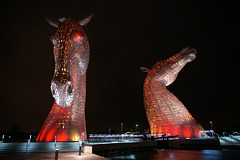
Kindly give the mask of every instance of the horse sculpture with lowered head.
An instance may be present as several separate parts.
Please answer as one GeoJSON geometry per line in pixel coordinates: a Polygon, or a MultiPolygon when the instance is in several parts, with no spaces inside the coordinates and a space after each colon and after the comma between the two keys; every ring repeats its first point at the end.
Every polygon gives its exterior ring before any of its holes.
{"type": "Polygon", "coordinates": [[[89,22],[93,15],[91,15],[86,18],[79,21],[75,21],[71,19],[59,18],[57,22],[51,19],[47,19],[50,25],[58,28],[56,32],[50,38],[54,46],[53,51],[54,49],[55,67],[54,76],[51,82],[51,91],[55,101],[49,114],[37,138],[37,141],[55,141],[55,137],[57,141],[77,141],[81,139],[84,140],[86,135],[85,110],[86,84],[86,73],[88,66],[90,55],[90,50],[88,40],[86,35],[82,28],[84,26],[89,22]]]}

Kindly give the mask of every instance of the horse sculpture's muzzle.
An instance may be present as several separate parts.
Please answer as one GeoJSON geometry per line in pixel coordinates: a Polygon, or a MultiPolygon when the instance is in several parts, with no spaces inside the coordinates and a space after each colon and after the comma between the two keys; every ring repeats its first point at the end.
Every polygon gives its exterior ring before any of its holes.
{"type": "Polygon", "coordinates": [[[184,48],[181,52],[183,57],[186,58],[186,61],[189,62],[193,61],[196,57],[196,53],[197,53],[196,49],[188,47],[186,48],[184,48]]]}
{"type": "Polygon", "coordinates": [[[73,103],[74,97],[74,89],[72,84],[71,81],[68,81],[64,83],[63,84],[58,82],[52,81],[51,84],[51,90],[52,94],[55,99],[56,103],[60,106],[65,107],[69,106],[73,103]]]}

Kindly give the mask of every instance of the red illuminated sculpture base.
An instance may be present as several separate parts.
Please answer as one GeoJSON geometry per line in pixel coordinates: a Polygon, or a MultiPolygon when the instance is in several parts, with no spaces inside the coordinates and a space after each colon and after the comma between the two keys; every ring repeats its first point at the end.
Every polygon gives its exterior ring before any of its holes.
{"type": "Polygon", "coordinates": [[[44,124],[44,125],[37,138],[37,141],[46,142],[51,142],[55,141],[55,135],[56,137],[56,141],[62,141],[60,142],[69,141],[74,141],[85,140],[85,132],[86,134],[85,125],[85,118],[83,117],[80,119],[76,119],[74,120],[68,117],[73,117],[73,115],[78,116],[78,118],[81,114],[85,114],[80,110],[76,111],[78,110],[73,111],[70,107],[61,107],[54,103],[54,104],[44,124]]]}

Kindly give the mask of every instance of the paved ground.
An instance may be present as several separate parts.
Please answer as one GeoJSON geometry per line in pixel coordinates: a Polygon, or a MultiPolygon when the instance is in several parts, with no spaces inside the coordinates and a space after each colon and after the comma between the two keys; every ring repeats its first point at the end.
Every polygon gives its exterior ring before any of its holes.
{"type": "MultiPolygon", "coordinates": [[[[46,143],[36,142],[31,142],[28,146],[27,143],[0,143],[0,160],[55,160],[55,143],[51,142],[46,143]],[[26,151],[27,148],[27,153],[26,151]]],[[[56,147],[60,149],[58,156],[58,160],[107,160],[107,159],[97,155],[93,154],[85,153],[80,156],[78,154],[79,146],[77,142],[66,142],[64,143],[58,143],[57,142],[56,147]]]]}
{"type": "MultiPolygon", "coordinates": [[[[3,160],[55,160],[55,153],[53,152],[51,153],[39,153],[17,154],[10,154],[0,155],[0,159],[3,160]]],[[[58,159],[59,160],[107,160],[109,159],[93,154],[83,154],[80,156],[79,157],[78,152],[70,152],[72,153],[67,152],[63,153],[59,152],[58,159]]]]}

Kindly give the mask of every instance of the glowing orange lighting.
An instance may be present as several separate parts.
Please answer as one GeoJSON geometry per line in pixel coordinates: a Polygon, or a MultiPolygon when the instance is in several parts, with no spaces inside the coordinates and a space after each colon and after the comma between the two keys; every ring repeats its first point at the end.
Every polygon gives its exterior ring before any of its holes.
{"type": "Polygon", "coordinates": [[[81,38],[81,36],[79,35],[77,35],[77,39],[80,40],[81,38]]]}

